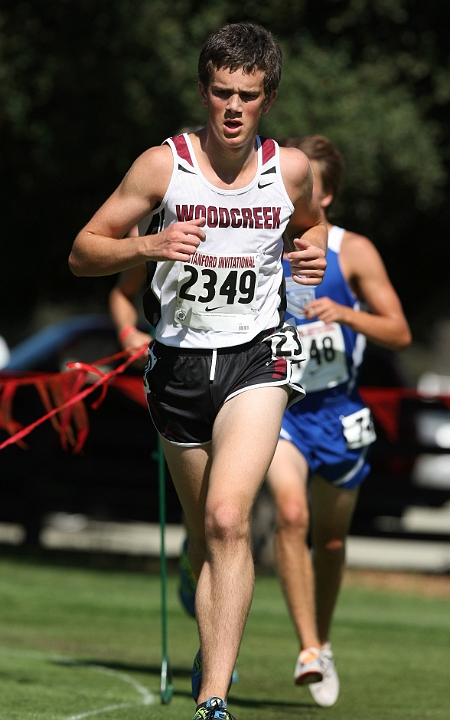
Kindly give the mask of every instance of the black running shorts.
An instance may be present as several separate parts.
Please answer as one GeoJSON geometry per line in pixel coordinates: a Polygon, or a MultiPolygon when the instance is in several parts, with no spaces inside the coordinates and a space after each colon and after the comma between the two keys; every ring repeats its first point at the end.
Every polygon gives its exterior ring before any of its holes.
{"type": "Polygon", "coordinates": [[[273,359],[270,343],[263,342],[263,338],[271,333],[267,331],[248,343],[239,346],[210,350],[197,350],[183,349],[166,346],[156,341],[152,342],[149,349],[149,360],[144,375],[148,406],[152,420],[158,432],[167,440],[176,444],[194,446],[205,444],[211,441],[213,424],[220,409],[228,399],[251,388],[288,384],[290,376],[289,362],[284,357],[273,359]]]}

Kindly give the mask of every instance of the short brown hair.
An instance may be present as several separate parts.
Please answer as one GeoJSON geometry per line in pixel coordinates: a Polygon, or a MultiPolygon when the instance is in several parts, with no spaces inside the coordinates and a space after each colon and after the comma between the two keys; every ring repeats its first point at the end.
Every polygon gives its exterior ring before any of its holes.
{"type": "Polygon", "coordinates": [[[279,144],[284,147],[294,147],[303,151],[309,159],[317,161],[319,165],[323,189],[326,194],[331,193],[335,199],[339,191],[343,178],[344,164],[343,157],[332,142],[326,137],[319,135],[314,135],[310,136],[303,136],[295,138],[291,137],[284,137],[279,140],[279,144]]]}
{"type": "Polygon", "coordinates": [[[198,64],[198,78],[202,85],[207,88],[215,71],[219,69],[227,69],[231,72],[241,69],[248,74],[258,71],[264,72],[264,91],[267,98],[278,86],[281,78],[282,60],[281,50],[273,35],[262,27],[248,22],[241,22],[226,25],[215,32],[207,39],[200,53],[198,64]]]}

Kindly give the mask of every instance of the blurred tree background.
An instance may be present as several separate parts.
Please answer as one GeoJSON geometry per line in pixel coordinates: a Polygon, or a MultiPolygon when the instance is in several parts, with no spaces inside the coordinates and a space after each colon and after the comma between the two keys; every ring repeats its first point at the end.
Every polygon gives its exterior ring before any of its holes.
{"type": "Polygon", "coordinates": [[[137,154],[185,126],[204,124],[204,111],[197,98],[196,67],[199,50],[208,33],[225,23],[249,19],[275,32],[284,52],[284,70],[279,96],[260,130],[273,137],[314,133],[326,134],[342,150],[346,163],[345,187],[335,206],[333,220],[371,238],[380,250],[419,342],[427,342],[434,320],[450,315],[447,277],[450,266],[449,156],[450,152],[450,2],[442,0],[280,0],[3,0],[0,13],[0,115],[2,158],[0,170],[3,216],[0,244],[0,332],[12,346],[40,324],[43,309],[53,307],[57,315],[106,309],[106,295],[115,278],[76,279],[68,271],[67,258],[75,235],[121,179],[137,154]]]}

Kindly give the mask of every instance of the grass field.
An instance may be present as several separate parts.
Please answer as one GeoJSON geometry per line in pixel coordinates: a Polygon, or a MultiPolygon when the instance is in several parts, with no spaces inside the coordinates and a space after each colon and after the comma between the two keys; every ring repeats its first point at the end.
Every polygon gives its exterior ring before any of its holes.
{"type": "MultiPolygon", "coordinates": [[[[94,716],[106,720],[192,720],[195,707],[190,695],[190,666],[198,645],[194,621],[183,613],[176,596],[176,577],[169,577],[169,655],[174,671],[174,695],[169,705],[160,704],[159,689],[161,654],[158,577],[141,573],[103,571],[47,565],[16,559],[0,559],[0,720],[78,720],[94,716]]],[[[296,688],[291,682],[297,647],[276,578],[260,577],[257,581],[254,600],[238,662],[239,680],[230,693],[229,707],[238,720],[322,720],[408,720],[450,717],[449,653],[450,649],[450,600],[411,593],[363,587],[353,584],[344,588],[336,614],[333,641],[341,682],[341,698],[332,709],[317,708],[306,688],[296,688]]]]}

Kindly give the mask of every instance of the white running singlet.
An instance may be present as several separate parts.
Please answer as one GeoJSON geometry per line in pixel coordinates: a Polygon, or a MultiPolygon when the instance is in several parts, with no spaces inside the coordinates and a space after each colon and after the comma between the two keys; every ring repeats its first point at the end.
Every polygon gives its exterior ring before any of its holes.
{"type": "Polygon", "coordinates": [[[183,348],[210,349],[234,346],[249,342],[262,331],[278,327],[283,318],[285,293],[282,264],[283,242],[282,237],[294,208],[289,198],[281,176],[278,145],[274,140],[257,137],[258,167],[253,181],[244,188],[229,190],[217,188],[206,179],[200,170],[188,133],[165,140],[173,152],[174,167],[169,186],[161,204],[139,224],[139,235],[158,232],[174,223],[205,217],[207,222],[203,227],[206,237],[189,261],[147,262],[148,286],[144,299],[144,306],[149,323],[156,325],[156,339],[165,345],[183,348]],[[157,322],[154,317],[155,305],[157,322]]]}

